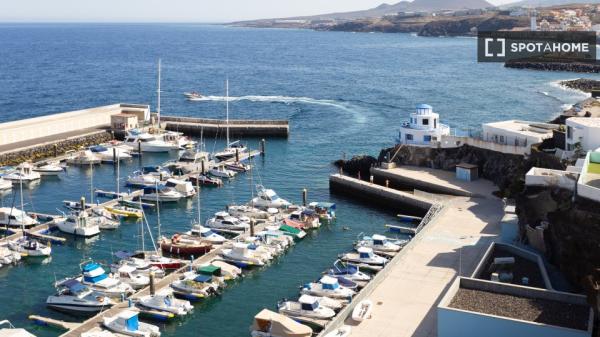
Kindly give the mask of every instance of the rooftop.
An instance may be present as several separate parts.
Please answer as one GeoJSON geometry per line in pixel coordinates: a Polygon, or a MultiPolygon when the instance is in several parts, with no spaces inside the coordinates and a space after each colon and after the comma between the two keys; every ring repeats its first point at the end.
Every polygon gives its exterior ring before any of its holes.
{"type": "Polygon", "coordinates": [[[576,124],[580,126],[595,127],[596,127],[600,128],[600,117],[572,117],[567,119],[567,123],[570,124],[576,124]]]}
{"type": "Polygon", "coordinates": [[[508,120],[507,121],[503,121],[487,123],[483,125],[492,127],[499,128],[510,131],[517,132],[524,135],[538,136],[542,134],[552,134],[552,130],[558,129],[558,125],[555,125],[547,123],[542,123],[525,121],[517,120],[508,120]]]}

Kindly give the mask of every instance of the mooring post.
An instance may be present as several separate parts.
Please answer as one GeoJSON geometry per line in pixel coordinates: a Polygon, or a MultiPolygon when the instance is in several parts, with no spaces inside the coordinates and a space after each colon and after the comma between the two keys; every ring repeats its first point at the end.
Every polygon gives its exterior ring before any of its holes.
{"type": "Polygon", "coordinates": [[[250,224],[250,236],[254,236],[255,226],[256,219],[255,221],[255,219],[251,219],[250,224]]]}
{"type": "Polygon", "coordinates": [[[154,271],[152,271],[149,273],[150,287],[150,295],[155,295],[155,287],[154,280],[155,274],[154,276],[154,271]]]}
{"type": "Polygon", "coordinates": [[[306,208],[307,202],[307,190],[305,187],[302,192],[302,198],[303,206],[305,206],[306,208]]]}
{"type": "Polygon", "coordinates": [[[361,175],[359,170],[358,173],[358,180],[361,180],[361,175]]]}
{"type": "Polygon", "coordinates": [[[370,175],[370,183],[373,184],[374,180],[374,176],[372,175],[370,175]]]}
{"type": "Polygon", "coordinates": [[[385,187],[388,188],[389,188],[389,181],[387,178],[385,181],[385,187]]]}
{"type": "Polygon", "coordinates": [[[265,154],[265,142],[266,142],[264,138],[262,140],[261,138],[260,145],[260,152],[263,157],[265,154]]]}
{"type": "Polygon", "coordinates": [[[54,157],[57,157],[58,155],[58,144],[54,144],[53,149],[54,147],[53,151],[54,149],[54,157]]]}
{"type": "Polygon", "coordinates": [[[240,149],[236,148],[235,156],[236,160],[236,163],[239,163],[240,160],[239,155],[239,150],[240,149]]]}
{"type": "Polygon", "coordinates": [[[116,148],[114,147],[112,148],[113,152],[113,164],[116,164],[117,160],[116,148]]]}
{"type": "Polygon", "coordinates": [[[204,158],[201,162],[201,171],[203,175],[206,173],[205,170],[205,163],[204,158]]]}
{"type": "Polygon", "coordinates": [[[81,209],[84,210],[85,210],[85,198],[83,195],[80,200],[81,205],[81,209]]]}
{"type": "Polygon", "coordinates": [[[141,146],[141,142],[138,142],[138,154],[141,159],[142,153],[141,146]]]}

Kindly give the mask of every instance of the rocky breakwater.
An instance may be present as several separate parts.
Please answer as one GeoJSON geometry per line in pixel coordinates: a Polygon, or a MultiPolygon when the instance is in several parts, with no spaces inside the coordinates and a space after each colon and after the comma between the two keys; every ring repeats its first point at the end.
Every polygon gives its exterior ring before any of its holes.
{"type": "Polygon", "coordinates": [[[570,89],[582,91],[587,93],[591,93],[593,89],[600,90],[600,81],[590,79],[580,78],[578,79],[561,81],[559,84],[570,89]]]}
{"type": "Polygon", "coordinates": [[[527,25],[527,21],[520,17],[513,17],[500,15],[496,15],[491,17],[487,16],[480,16],[460,18],[456,19],[438,20],[432,21],[423,26],[423,28],[417,33],[421,36],[454,36],[475,35],[479,31],[488,31],[509,30],[518,27],[522,27],[527,25]]]}
{"type": "Polygon", "coordinates": [[[505,68],[526,69],[550,71],[563,71],[583,73],[600,73],[600,64],[596,63],[578,62],[574,62],[566,60],[540,60],[533,59],[529,60],[512,60],[505,62],[505,68]]]}
{"type": "Polygon", "coordinates": [[[81,148],[109,141],[113,138],[110,133],[104,131],[100,131],[96,133],[76,138],[66,139],[51,143],[42,144],[24,149],[17,149],[17,150],[0,154],[0,166],[4,166],[17,165],[26,161],[37,161],[56,156],[61,155],[70,150],[77,150],[81,148]]]}
{"type": "Polygon", "coordinates": [[[370,176],[370,171],[371,167],[377,165],[379,161],[375,158],[371,156],[366,155],[353,156],[350,160],[341,159],[334,162],[333,164],[340,169],[343,174],[354,177],[358,177],[360,175],[361,180],[368,180],[370,176]]]}

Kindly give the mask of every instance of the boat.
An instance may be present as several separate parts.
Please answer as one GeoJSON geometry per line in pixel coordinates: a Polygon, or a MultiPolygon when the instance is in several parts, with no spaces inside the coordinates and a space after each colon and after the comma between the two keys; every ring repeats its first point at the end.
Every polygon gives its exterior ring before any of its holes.
{"type": "Polygon", "coordinates": [[[247,244],[237,242],[229,249],[221,249],[221,255],[226,262],[230,262],[240,267],[259,266],[263,266],[265,263],[264,259],[257,256],[253,251],[249,249],[247,244]]]}
{"type": "Polygon", "coordinates": [[[164,182],[164,186],[171,188],[180,193],[185,197],[187,198],[196,195],[196,191],[193,186],[191,182],[187,181],[185,181],[173,178],[169,178],[164,182]]]}
{"type": "Polygon", "coordinates": [[[204,98],[205,97],[201,94],[197,92],[184,92],[183,96],[184,95],[188,100],[200,100],[204,98]]]}
{"type": "Polygon", "coordinates": [[[33,168],[33,172],[34,171],[38,173],[42,176],[56,176],[63,172],[64,172],[65,168],[59,164],[61,163],[57,161],[50,161],[52,162],[48,162],[40,164],[33,168]]]}
{"type": "MultiPolygon", "coordinates": [[[[335,311],[339,311],[340,310],[346,305],[350,302],[346,299],[335,299],[327,297],[311,296],[316,299],[317,299],[320,305],[331,309],[335,311]]],[[[307,295],[302,295],[305,296],[307,295]]]]}
{"type": "Polygon", "coordinates": [[[34,218],[30,216],[25,212],[18,209],[14,207],[0,207],[0,226],[11,229],[29,229],[39,224],[39,222],[34,218]]]}
{"type": "Polygon", "coordinates": [[[336,204],[328,202],[312,202],[308,204],[308,208],[314,210],[319,217],[322,222],[328,224],[333,222],[336,218],[336,204]]]}
{"type": "Polygon", "coordinates": [[[87,237],[91,237],[100,234],[100,229],[97,223],[88,220],[90,217],[86,211],[77,211],[79,212],[74,212],[69,215],[65,219],[55,222],[60,231],[78,236],[87,237]]]}
{"type": "Polygon", "coordinates": [[[297,322],[290,318],[280,314],[271,311],[267,309],[262,309],[254,318],[253,324],[251,328],[251,337],[311,337],[313,333],[313,330],[307,326],[297,322]]]}
{"type": "Polygon", "coordinates": [[[231,216],[238,217],[246,217],[256,219],[269,219],[269,213],[265,211],[259,209],[248,205],[227,205],[227,211],[231,216]]]}
{"type": "Polygon", "coordinates": [[[42,177],[39,172],[34,171],[34,166],[30,163],[26,162],[17,166],[16,170],[3,176],[4,179],[7,180],[14,182],[12,183],[17,183],[21,182],[26,183],[38,180],[42,177]]]}
{"type": "Polygon", "coordinates": [[[325,275],[317,283],[313,282],[305,284],[301,290],[301,293],[310,295],[319,296],[323,296],[333,298],[341,298],[343,299],[350,298],[355,295],[355,291],[344,287],[340,285],[338,280],[333,277],[325,275]]]}
{"type": "MultiPolygon", "coordinates": [[[[225,161],[233,159],[241,157],[242,155],[246,155],[247,150],[248,150],[246,146],[242,144],[238,141],[230,142],[232,143],[227,142],[228,145],[221,151],[214,154],[214,157],[220,161],[225,161]]],[[[235,160],[238,161],[240,160],[235,160]]]]}
{"type": "Polygon", "coordinates": [[[82,283],[75,279],[68,279],[56,283],[57,293],[47,297],[46,304],[48,307],[59,311],[71,313],[91,315],[107,309],[111,307],[115,304],[110,298],[94,291],[82,283]]]}
{"type": "Polygon", "coordinates": [[[157,267],[153,266],[148,262],[142,259],[132,257],[126,252],[119,252],[113,254],[120,259],[117,263],[110,264],[110,269],[112,274],[118,274],[121,267],[126,266],[133,267],[133,271],[130,271],[132,275],[141,275],[145,276],[149,278],[151,273],[153,273],[155,278],[163,278],[166,274],[164,270],[157,267]],[[126,255],[121,255],[123,253],[126,255]]]}
{"type": "Polygon", "coordinates": [[[349,265],[344,265],[339,259],[334,262],[333,268],[326,272],[329,276],[336,277],[341,276],[349,280],[363,282],[367,282],[371,280],[371,276],[365,273],[361,272],[357,266],[349,265]]]}
{"type": "Polygon", "coordinates": [[[174,189],[169,187],[165,187],[160,185],[158,186],[151,186],[143,188],[143,194],[139,197],[143,200],[153,202],[176,202],[183,198],[183,195],[174,189]]]}
{"type": "Polygon", "coordinates": [[[190,182],[195,186],[198,185],[212,187],[219,187],[223,185],[223,181],[220,179],[216,177],[211,177],[207,175],[201,173],[196,175],[191,175],[189,178],[190,182]]]}
{"type": "Polygon", "coordinates": [[[113,206],[109,206],[105,207],[106,211],[116,215],[121,216],[128,218],[142,218],[144,213],[141,209],[137,208],[129,207],[122,205],[115,205],[113,206]]]}
{"type": "Polygon", "coordinates": [[[151,265],[164,270],[175,270],[180,268],[184,266],[184,262],[179,259],[162,256],[156,253],[137,252],[131,255],[132,257],[141,259],[145,261],[151,265]]]}
{"type": "Polygon", "coordinates": [[[45,257],[50,256],[52,251],[51,247],[41,243],[36,239],[31,238],[27,236],[24,236],[16,240],[8,242],[8,247],[12,250],[21,254],[28,257],[45,257]]]}
{"type": "Polygon", "coordinates": [[[160,166],[146,166],[141,168],[141,174],[154,176],[155,177],[160,179],[161,180],[166,179],[172,177],[172,175],[170,171],[160,166]]]}
{"type": "Polygon", "coordinates": [[[257,197],[253,198],[250,203],[253,207],[266,208],[284,208],[290,205],[290,202],[286,200],[281,198],[276,194],[274,190],[265,188],[261,184],[256,186],[257,193],[257,197]]]}
{"type": "Polygon", "coordinates": [[[37,337],[26,330],[21,328],[15,328],[10,321],[6,320],[2,320],[1,322],[0,320],[0,327],[3,326],[8,326],[8,328],[3,328],[5,327],[0,328],[0,336],[5,337],[37,337]]]}
{"type": "Polygon", "coordinates": [[[195,146],[197,142],[185,136],[182,132],[169,131],[165,131],[157,135],[157,139],[160,136],[162,140],[177,147],[179,149],[189,149],[195,146]]]}
{"type": "Polygon", "coordinates": [[[293,221],[298,222],[303,224],[302,229],[310,229],[319,228],[321,225],[319,218],[314,211],[307,209],[303,210],[298,210],[291,213],[288,218],[293,221]]]}
{"type": "Polygon", "coordinates": [[[224,164],[224,167],[229,170],[236,172],[246,172],[252,169],[252,165],[239,162],[235,162],[231,163],[228,163],[224,164]]]}
{"type": "Polygon", "coordinates": [[[116,274],[118,279],[122,282],[128,284],[135,290],[141,289],[150,284],[150,280],[148,276],[137,272],[136,266],[129,264],[122,264],[117,270],[116,274]]]}
{"type": "Polygon", "coordinates": [[[222,277],[226,280],[232,280],[242,276],[242,269],[234,265],[221,260],[216,259],[212,261],[207,265],[214,266],[220,268],[222,277]]]}
{"type": "Polygon", "coordinates": [[[139,171],[135,171],[132,176],[129,176],[127,180],[127,186],[143,188],[146,187],[153,187],[160,183],[160,179],[152,175],[147,174],[143,174],[139,171]]]}
{"type": "Polygon", "coordinates": [[[402,241],[398,240],[393,241],[382,235],[375,234],[371,237],[365,236],[355,243],[356,248],[363,247],[371,248],[374,252],[391,253],[400,251],[405,244],[409,242],[406,239],[402,244],[398,244],[402,241]]]}
{"type": "Polygon", "coordinates": [[[183,151],[179,157],[178,160],[180,162],[193,164],[191,163],[200,163],[203,161],[208,161],[209,157],[209,153],[204,151],[199,151],[191,149],[186,149],[188,150],[183,151]]]}
{"type": "Polygon", "coordinates": [[[141,150],[143,152],[167,152],[179,149],[177,145],[169,143],[150,134],[146,132],[142,132],[136,129],[128,131],[128,132],[123,143],[130,148],[135,151],[141,150]]]}
{"type": "Polygon", "coordinates": [[[135,311],[126,309],[122,311],[117,315],[112,317],[103,317],[103,324],[107,329],[120,334],[137,337],[160,337],[160,331],[157,326],[147,323],[139,322],[138,315],[139,313],[135,311]]]}
{"type": "Polygon", "coordinates": [[[293,237],[293,238],[298,240],[302,239],[306,236],[306,232],[301,229],[285,224],[282,224],[276,229],[282,232],[286,235],[293,237]]]}
{"type": "Polygon", "coordinates": [[[102,160],[98,155],[89,150],[84,150],[79,152],[70,154],[66,160],[68,164],[75,165],[91,165],[100,164],[102,160]]]}
{"type": "Polygon", "coordinates": [[[218,286],[213,281],[212,276],[208,275],[187,272],[182,279],[174,281],[170,285],[176,295],[180,296],[192,301],[196,301],[211,296],[209,295],[217,294],[218,286]]]}
{"type": "Polygon", "coordinates": [[[347,262],[363,264],[379,266],[383,266],[387,263],[387,259],[374,253],[372,248],[364,247],[359,247],[356,254],[354,252],[343,254],[340,259],[347,262]]]}
{"type": "Polygon", "coordinates": [[[353,310],[352,315],[352,319],[357,322],[361,322],[366,319],[370,317],[372,311],[373,305],[372,301],[368,300],[363,300],[357,304],[353,310]]]}
{"type": "Polygon", "coordinates": [[[235,177],[237,173],[237,172],[227,169],[222,165],[218,165],[218,166],[212,168],[207,172],[211,175],[217,177],[229,179],[235,177]]]}
{"type": "Polygon", "coordinates": [[[225,243],[230,240],[212,231],[211,229],[198,224],[195,225],[193,225],[191,231],[187,232],[188,235],[203,240],[201,241],[206,241],[216,245],[225,243]]]}
{"type": "Polygon", "coordinates": [[[205,223],[205,227],[218,229],[222,229],[240,231],[245,231],[250,228],[250,224],[232,216],[226,212],[222,211],[215,213],[215,216],[209,219],[205,223]]]}
{"type": "Polygon", "coordinates": [[[163,237],[160,242],[160,247],[163,253],[165,253],[183,256],[190,256],[199,257],[209,252],[212,248],[212,244],[209,242],[199,240],[196,238],[186,235],[178,234],[174,234],[170,239],[163,237]]]}
{"type": "Polygon", "coordinates": [[[12,189],[12,182],[8,180],[5,180],[1,175],[0,177],[0,191],[6,191],[12,189]]]}
{"type": "Polygon", "coordinates": [[[98,157],[99,157],[102,162],[110,163],[114,163],[115,160],[120,161],[125,160],[133,158],[132,157],[128,150],[122,148],[116,147],[109,147],[101,145],[97,145],[89,148],[89,150],[93,153],[98,157]]]}
{"type": "Polygon", "coordinates": [[[346,288],[357,291],[358,289],[363,287],[361,286],[365,284],[366,283],[360,282],[360,286],[358,282],[348,279],[343,276],[338,275],[336,276],[328,275],[334,277],[338,280],[338,281],[340,285],[346,288]]]}
{"type": "Polygon", "coordinates": [[[167,289],[166,291],[162,291],[161,293],[152,295],[148,295],[140,297],[136,305],[143,309],[148,309],[161,311],[171,313],[177,316],[184,316],[192,312],[193,307],[189,301],[175,298],[172,291],[167,289]]]}
{"type": "Polygon", "coordinates": [[[329,333],[324,336],[325,337],[349,337],[351,333],[351,326],[345,325],[335,329],[329,333]]]}
{"type": "Polygon", "coordinates": [[[81,264],[80,266],[83,276],[78,278],[78,280],[92,289],[106,296],[113,298],[121,298],[126,297],[133,293],[133,289],[130,285],[120,281],[118,278],[109,277],[101,265],[93,261],[89,261],[81,264]]]}
{"type": "Polygon", "coordinates": [[[21,259],[21,254],[17,252],[11,250],[7,247],[3,246],[0,246],[0,266],[5,265],[14,264],[18,263],[21,259]]]}
{"type": "Polygon", "coordinates": [[[324,306],[320,304],[318,299],[309,295],[302,295],[297,302],[293,301],[281,301],[278,305],[278,309],[279,313],[289,316],[298,316],[319,319],[332,319],[335,315],[335,311],[332,309],[324,306]]]}

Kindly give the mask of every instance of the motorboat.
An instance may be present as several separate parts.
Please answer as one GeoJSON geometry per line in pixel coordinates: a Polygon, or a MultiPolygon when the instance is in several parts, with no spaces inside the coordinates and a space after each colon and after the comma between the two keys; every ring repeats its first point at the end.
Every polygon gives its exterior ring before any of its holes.
{"type": "Polygon", "coordinates": [[[259,209],[248,205],[230,205],[227,207],[227,211],[231,216],[238,217],[246,217],[256,219],[269,219],[269,213],[265,211],[259,209]]]}
{"type": "Polygon", "coordinates": [[[301,290],[301,293],[310,295],[319,296],[323,296],[333,298],[341,298],[343,299],[350,298],[355,295],[355,291],[344,287],[340,285],[338,280],[333,277],[325,275],[317,283],[313,282],[305,284],[301,290]]]}
{"type": "Polygon", "coordinates": [[[262,309],[254,318],[253,324],[251,328],[251,337],[311,337],[314,331],[309,327],[298,322],[284,315],[273,312],[267,309],[262,309]]]}
{"type": "Polygon", "coordinates": [[[162,137],[158,138],[148,133],[137,130],[130,130],[127,134],[123,143],[130,148],[135,151],[150,152],[167,152],[179,149],[177,145],[169,143],[163,140],[162,137]]]}
{"type": "Polygon", "coordinates": [[[336,215],[336,204],[328,202],[312,202],[308,204],[308,208],[316,212],[320,219],[324,223],[330,223],[335,221],[336,215]]]}
{"type": "Polygon", "coordinates": [[[84,150],[74,153],[70,154],[67,158],[67,163],[73,165],[93,165],[102,163],[101,157],[89,150],[84,150]]]}
{"type": "Polygon", "coordinates": [[[137,337],[160,337],[160,328],[154,325],[142,322],[139,322],[138,316],[139,312],[127,309],[112,317],[103,317],[103,326],[116,333],[137,337]]]}
{"type": "Polygon", "coordinates": [[[266,262],[273,259],[277,255],[282,251],[279,247],[268,246],[261,242],[255,237],[246,237],[237,242],[245,244],[254,256],[266,262]]]}
{"type": "Polygon", "coordinates": [[[303,224],[303,229],[310,229],[319,228],[321,225],[319,218],[314,211],[307,209],[302,210],[298,210],[293,212],[289,215],[289,219],[303,224]]]}
{"type": "Polygon", "coordinates": [[[228,179],[232,178],[236,176],[237,172],[230,170],[225,168],[224,165],[217,165],[209,170],[208,173],[216,177],[224,178],[228,179]]]}
{"type": "Polygon", "coordinates": [[[17,252],[11,250],[5,246],[0,246],[0,265],[5,265],[14,264],[18,263],[21,259],[21,254],[17,252]]]}
{"type": "Polygon", "coordinates": [[[187,181],[185,181],[173,178],[169,178],[164,182],[164,186],[171,188],[180,193],[185,197],[191,197],[195,195],[196,191],[193,186],[191,182],[187,181]]]}
{"type": "Polygon", "coordinates": [[[289,316],[297,316],[318,319],[330,319],[335,316],[335,311],[332,309],[324,306],[320,304],[318,299],[309,295],[302,295],[297,302],[293,301],[281,301],[278,305],[278,311],[282,314],[289,316]]]}
{"type": "Polygon", "coordinates": [[[129,255],[134,258],[141,259],[153,266],[165,270],[175,270],[180,268],[184,265],[184,261],[179,259],[162,256],[154,252],[149,253],[145,252],[139,252],[129,255]]]}
{"type": "Polygon", "coordinates": [[[185,136],[180,132],[171,131],[161,132],[160,136],[162,136],[162,140],[177,147],[179,149],[189,149],[195,146],[197,142],[185,136]]]}
{"type": "Polygon", "coordinates": [[[204,151],[199,151],[191,149],[186,149],[188,150],[183,151],[179,157],[178,160],[179,162],[188,163],[200,163],[203,161],[208,161],[209,157],[209,153],[204,151]]]}
{"type": "Polygon", "coordinates": [[[90,261],[81,264],[82,277],[79,277],[78,280],[92,289],[106,296],[113,298],[119,298],[126,297],[134,292],[132,287],[128,284],[121,282],[118,278],[110,277],[105,271],[100,264],[90,261]]]}
{"type": "Polygon", "coordinates": [[[371,281],[371,276],[359,270],[359,267],[351,265],[344,265],[340,260],[336,260],[338,261],[334,262],[333,268],[327,271],[327,274],[333,277],[341,276],[349,280],[355,281],[366,282],[371,281]]]}
{"type": "Polygon", "coordinates": [[[160,242],[160,247],[163,253],[165,253],[183,256],[191,256],[198,257],[203,255],[209,252],[212,248],[212,244],[187,235],[174,234],[170,239],[163,237],[160,242]]]}
{"type": "Polygon", "coordinates": [[[247,222],[244,222],[237,218],[233,217],[227,212],[217,212],[214,217],[207,220],[205,224],[205,227],[211,228],[232,230],[241,231],[245,231],[249,229],[251,225],[247,222]]]}
{"type": "Polygon", "coordinates": [[[236,265],[241,267],[256,266],[262,266],[265,264],[265,260],[255,254],[255,252],[249,249],[247,244],[237,242],[229,249],[222,249],[221,255],[226,262],[230,262],[236,265]]]}
{"type": "Polygon", "coordinates": [[[405,244],[408,243],[408,239],[401,246],[399,240],[393,241],[382,235],[376,234],[370,237],[366,236],[356,242],[355,246],[358,248],[363,247],[371,248],[374,252],[391,253],[400,251],[405,244]]]}
{"type": "Polygon", "coordinates": [[[12,181],[12,183],[19,183],[21,182],[26,183],[38,180],[42,177],[39,172],[34,171],[34,166],[30,163],[26,162],[17,166],[16,170],[3,176],[4,179],[7,180],[12,181]]]}
{"type": "Polygon", "coordinates": [[[166,187],[161,185],[157,186],[144,187],[143,194],[139,197],[143,200],[153,202],[176,202],[185,197],[181,193],[170,187],[166,187]]]}
{"type": "Polygon", "coordinates": [[[252,169],[252,165],[239,162],[234,162],[232,163],[225,163],[224,166],[227,169],[236,172],[246,172],[252,169]]]}
{"type": "Polygon", "coordinates": [[[149,174],[143,174],[139,171],[135,171],[132,176],[129,176],[127,180],[127,186],[143,188],[146,187],[151,187],[155,186],[161,182],[159,178],[149,174]]]}
{"type": "Polygon", "coordinates": [[[282,252],[286,249],[290,247],[294,244],[294,239],[280,231],[263,230],[259,232],[255,233],[255,237],[259,238],[261,242],[265,243],[268,246],[276,247],[278,252],[282,252]]]}
{"type": "Polygon", "coordinates": [[[356,253],[352,252],[341,255],[341,260],[352,263],[366,264],[367,265],[384,266],[388,260],[384,257],[375,254],[372,248],[364,247],[359,247],[356,253]]]}
{"type": "Polygon", "coordinates": [[[7,337],[37,337],[26,330],[22,328],[15,328],[10,321],[6,320],[2,320],[1,322],[0,320],[0,336],[7,337]],[[9,326],[6,328],[1,326],[9,326]]]}
{"type": "Polygon", "coordinates": [[[224,287],[226,281],[232,279],[230,276],[223,273],[221,268],[217,266],[210,264],[206,264],[199,266],[196,270],[197,273],[200,274],[212,276],[214,280],[218,283],[220,287],[224,287]]]}
{"type": "Polygon", "coordinates": [[[0,191],[6,191],[12,189],[12,182],[8,180],[5,180],[1,175],[0,177],[0,191]]]}
{"type": "Polygon", "coordinates": [[[100,234],[100,229],[97,223],[88,220],[90,217],[86,211],[77,211],[79,212],[74,212],[69,215],[64,219],[60,221],[56,222],[56,224],[60,231],[78,236],[87,237],[91,237],[100,234]]]}
{"type": "Polygon", "coordinates": [[[39,224],[38,220],[30,216],[25,212],[18,209],[14,207],[11,208],[7,207],[0,207],[0,226],[5,227],[11,229],[29,229],[39,224]]]}
{"type": "Polygon", "coordinates": [[[165,276],[165,269],[177,269],[182,266],[182,262],[180,260],[172,259],[164,257],[162,260],[165,264],[165,265],[155,265],[151,262],[156,262],[162,257],[157,255],[155,259],[150,257],[155,255],[150,255],[147,259],[144,253],[133,253],[125,251],[119,251],[113,254],[118,258],[120,262],[111,264],[111,272],[115,273],[118,272],[118,268],[124,265],[129,265],[136,268],[133,274],[141,274],[147,276],[149,276],[152,271],[157,279],[165,276]],[[172,265],[166,265],[167,263],[172,263],[172,265]]]}
{"type": "Polygon", "coordinates": [[[112,307],[115,303],[108,297],[92,290],[88,287],[75,279],[67,279],[55,284],[57,293],[48,297],[46,302],[47,306],[53,309],[64,312],[89,315],[94,314],[112,307]]]}
{"type": "Polygon", "coordinates": [[[358,289],[363,287],[362,286],[366,284],[362,282],[359,283],[348,279],[343,276],[333,276],[331,277],[335,277],[338,281],[340,285],[346,288],[357,291],[358,289]]]}
{"type": "Polygon", "coordinates": [[[64,172],[65,168],[61,166],[59,161],[53,161],[49,162],[43,163],[33,168],[33,171],[38,173],[42,176],[56,176],[63,172],[64,172]]]}
{"type": "Polygon", "coordinates": [[[253,198],[250,203],[253,207],[266,208],[284,208],[290,205],[290,202],[286,200],[281,198],[276,194],[274,190],[265,188],[261,184],[256,186],[257,193],[257,197],[253,198]]]}
{"type": "Polygon", "coordinates": [[[211,177],[207,175],[201,173],[196,175],[191,175],[189,178],[190,181],[194,186],[199,185],[197,186],[219,187],[223,185],[223,181],[220,179],[216,177],[211,177]]]}
{"type": "Polygon", "coordinates": [[[115,160],[120,161],[125,160],[133,158],[132,157],[129,151],[123,148],[117,147],[109,147],[101,145],[97,145],[89,148],[89,150],[93,153],[98,157],[99,157],[102,162],[110,163],[114,163],[115,160]]]}
{"type": "Polygon", "coordinates": [[[221,273],[225,280],[229,279],[232,280],[237,278],[241,276],[242,274],[242,269],[234,265],[218,259],[211,261],[209,265],[218,267],[221,269],[221,273]]]}
{"type": "Polygon", "coordinates": [[[198,224],[192,226],[192,229],[187,234],[193,237],[199,238],[203,241],[206,241],[216,245],[225,243],[230,240],[216,233],[209,228],[203,226],[198,224]]]}
{"type": "Polygon", "coordinates": [[[50,256],[52,251],[51,247],[40,242],[36,239],[31,238],[27,236],[24,236],[16,240],[8,242],[8,247],[12,250],[21,254],[28,257],[45,257],[50,256]]]}
{"type": "Polygon", "coordinates": [[[177,316],[184,316],[192,312],[193,307],[189,301],[175,298],[172,291],[167,289],[167,290],[157,294],[151,295],[147,295],[140,297],[136,305],[141,308],[144,309],[156,310],[173,314],[177,316]]]}
{"type": "Polygon", "coordinates": [[[199,274],[192,272],[188,272],[184,274],[183,278],[172,282],[170,285],[176,295],[183,297],[191,301],[197,301],[210,296],[210,295],[217,294],[218,290],[218,285],[213,282],[213,278],[209,275],[199,274]]]}
{"type": "Polygon", "coordinates": [[[220,161],[225,161],[236,158],[237,155],[238,158],[247,152],[248,148],[239,141],[235,141],[230,143],[221,151],[214,154],[214,157],[220,161]]]}
{"type": "MultiPolygon", "coordinates": [[[[328,297],[310,296],[312,297],[318,301],[320,306],[326,307],[331,309],[335,311],[339,311],[340,310],[351,301],[344,299],[336,299],[328,297]]],[[[307,295],[302,295],[305,296],[309,296],[307,295]]]]}
{"type": "Polygon", "coordinates": [[[137,273],[137,268],[129,264],[122,264],[117,270],[117,276],[120,281],[130,285],[134,290],[140,289],[150,284],[150,280],[148,276],[144,275],[141,273],[137,273]]]}
{"type": "Polygon", "coordinates": [[[115,205],[113,206],[109,206],[105,207],[105,210],[112,214],[123,217],[128,218],[142,218],[143,216],[143,210],[138,208],[129,207],[122,205],[115,205]]]}
{"type": "Polygon", "coordinates": [[[160,166],[143,166],[141,170],[141,174],[153,176],[162,180],[173,177],[170,171],[160,166]]]}
{"type": "Polygon", "coordinates": [[[197,92],[184,92],[183,96],[184,95],[188,100],[199,100],[204,98],[205,96],[197,92]]]}
{"type": "Polygon", "coordinates": [[[280,231],[296,240],[300,240],[304,238],[305,237],[307,233],[303,230],[295,227],[294,226],[290,226],[284,223],[278,226],[268,226],[276,230],[280,231]]]}

